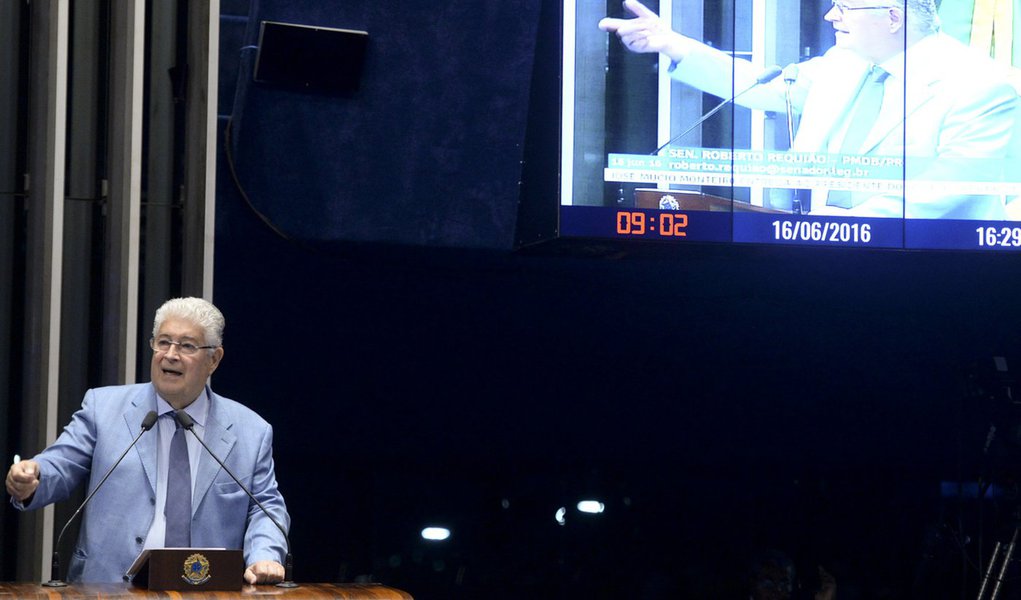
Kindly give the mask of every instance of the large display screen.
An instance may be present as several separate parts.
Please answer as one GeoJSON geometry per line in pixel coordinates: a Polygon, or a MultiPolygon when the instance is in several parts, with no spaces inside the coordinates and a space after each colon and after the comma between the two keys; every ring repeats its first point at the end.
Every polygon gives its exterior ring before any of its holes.
{"type": "Polygon", "coordinates": [[[683,243],[700,241],[908,248],[1021,250],[1021,75],[1012,65],[1011,32],[987,3],[946,0],[939,7],[931,0],[728,0],[636,2],[564,0],[560,236],[571,237],[652,239],[683,243]]]}

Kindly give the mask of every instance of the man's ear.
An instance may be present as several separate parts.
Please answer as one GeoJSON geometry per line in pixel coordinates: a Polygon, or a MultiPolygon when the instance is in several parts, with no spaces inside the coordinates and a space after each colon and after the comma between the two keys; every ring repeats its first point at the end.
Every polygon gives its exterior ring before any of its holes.
{"type": "Polygon", "coordinates": [[[211,375],[215,371],[223,357],[224,353],[223,346],[216,348],[213,352],[211,357],[211,361],[209,373],[211,375]]]}
{"type": "Polygon", "coordinates": [[[892,34],[897,33],[903,29],[905,22],[905,14],[904,10],[898,7],[892,7],[888,9],[888,16],[890,20],[890,25],[889,32],[892,34]]]}

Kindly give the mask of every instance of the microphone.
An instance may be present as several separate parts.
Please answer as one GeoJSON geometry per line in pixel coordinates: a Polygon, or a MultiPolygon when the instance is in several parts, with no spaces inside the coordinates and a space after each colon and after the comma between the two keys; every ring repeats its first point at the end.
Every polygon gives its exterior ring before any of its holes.
{"type": "Polygon", "coordinates": [[[799,69],[799,65],[796,63],[791,63],[784,67],[781,72],[783,76],[784,82],[790,84],[795,82],[798,76],[799,69]]]}
{"type": "Polygon", "coordinates": [[[650,154],[652,156],[658,155],[663,149],[675,142],[689,133],[723,108],[728,105],[734,102],[743,95],[756,87],[770,82],[780,75],[784,71],[780,67],[775,65],[765,69],[756,79],[754,83],[746,88],[720,103],[711,110],[705,114],[689,127],[679,134],[673,137],[663,144],[650,154]]]}
{"type": "Polygon", "coordinates": [[[783,68],[782,72],[784,81],[786,85],[785,94],[787,125],[790,145],[793,146],[794,137],[795,133],[794,128],[793,104],[791,94],[791,89],[798,76],[798,64],[792,63],[783,68]]]}
{"type": "MultiPolygon", "coordinates": [[[[793,144],[795,136],[794,115],[792,98],[791,94],[792,86],[797,79],[799,67],[797,63],[792,63],[783,68],[782,73],[785,86],[785,98],[787,126],[789,141],[789,148],[793,148],[793,144]]],[[[799,189],[794,189],[792,200],[792,212],[795,214],[803,214],[804,210],[801,202],[799,189]]]]}
{"type": "Polygon", "coordinates": [[[156,411],[149,411],[145,416],[141,424],[141,430],[138,434],[111,467],[93,490],[85,499],[75,512],[68,520],[58,536],[54,549],[51,565],[51,579],[41,585],[48,587],[67,587],[67,583],[61,580],[60,573],[59,547],[62,538],[68,527],[84,508],[103,485],[115,469],[139,440],[142,435],[153,427],[157,420],[158,416],[156,411]]]}
{"type": "Polygon", "coordinates": [[[299,586],[293,581],[293,558],[291,552],[289,538],[287,533],[276,519],[240,480],[232,471],[209,447],[204,441],[193,429],[195,423],[191,416],[184,410],[177,410],[174,414],[175,420],[185,429],[192,433],[211,457],[217,462],[260,509],[278,529],[284,537],[286,545],[285,570],[284,579],[275,586],[285,588],[295,588],[299,586]]]}

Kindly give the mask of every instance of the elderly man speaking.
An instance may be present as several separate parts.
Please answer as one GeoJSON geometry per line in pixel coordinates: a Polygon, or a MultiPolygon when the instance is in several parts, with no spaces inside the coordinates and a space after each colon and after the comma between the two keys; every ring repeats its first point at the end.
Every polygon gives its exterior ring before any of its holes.
{"type": "Polygon", "coordinates": [[[175,425],[174,411],[184,410],[195,423],[193,431],[221,458],[284,528],[289,527],[289,517],[275,478],[271,426],[249,408],[213,393],[206,382],[223,358],[224,317],[214,305],[200,298],[179,298],[168,301],[156,311],[152,337],[151,383],[89,389],[81,406],[57,440],[34,458],[13,464],[5,483],[15,508],[34,509],[65,499],[85,479],[90,494],[132,440],[149,411],[159,414],[154,433],[142,435],[131,453],[120,463],[87,506],[78,541],[68,571],[69,582],[121,582],[134,558],[144,549],[167,547],[218,547],[243,550],[246,567],[243,578],[249,583],[272,583],[283,579],[286,542],[283,534],[189,433],[175,425]]]}

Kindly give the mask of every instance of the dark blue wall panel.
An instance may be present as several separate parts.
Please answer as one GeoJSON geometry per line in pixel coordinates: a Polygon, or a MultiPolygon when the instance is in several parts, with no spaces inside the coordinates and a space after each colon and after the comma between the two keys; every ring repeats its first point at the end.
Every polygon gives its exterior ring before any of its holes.
{"type": "MultiPolygon", "coordinates": [[[[748,559],[764,547],[781,547],[801,569],[795,598],[811,598],[820,563],[836,576],[841,598],[974,597],[977,558],[1013,530],[1021,454],[1021,418],[991,371],[992,355],[1004,355],[1019,368],[1019,256],[736,246],[633,248],[578,244],[568,252],[509,253],[524,113],[534,116],[526,160],[549,167],[555,115],[548,88],[527,89],[532,71],[540,85],[556,85],[548,62],[556,44],[540,39],[547,52],[533,66],[534,3],[433,4],[348,2],[262,3],[263,17],[369,30],[372,37],[363,92],[341,99],[263,88],[243,79],[234,113],[235,157],[251,201],[296,240],[276,236],[247,206],[221,160],[217,205],[215,299],[227,315],[226,357],[213,382],[217,391],[251,405],[275,424],[278,477],[292,511],[297,578],[304,581],[374,579],[407,589],[418,598],[745,598],[748,559]],[[1002,494],[984,502],[940,490],[941,481],[996,483],[1002,494]],[[446,545],[425,544],[417,534],[427,524],[448,524],[455,533],[446,545]],[[601,519],[586,519],[570,508],[584,496],[603,499],[608,509],[601,519]],[[552,518],[561,506],[570,509],[564,527],[552,518]]],[[[555,201],[555,177],[530,177],[530,199],[555,201]]]]}
{"type": "Polygon", "coordinates": [[[263,0],[253,3],[246,41],[253,48],[258,42],[258,22],[265,20],[368,31],[370,37],[359,91],[345,96],[325,96],[269,87],[251,82],[255,48],[243,52],[232,118],[232,156],[241,184],[258,210],[289,235],[297,239],[385,242],[431,246],[510,248],[513,243],[529,87],[533,65],[539,1],[427,3],[409,2],[310,2],[263,0]]]}

